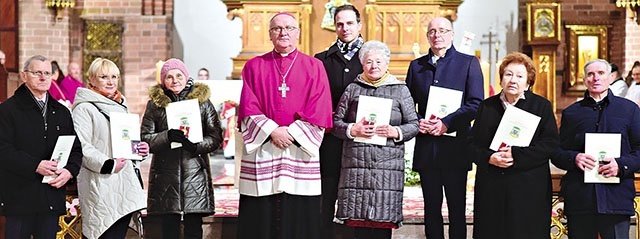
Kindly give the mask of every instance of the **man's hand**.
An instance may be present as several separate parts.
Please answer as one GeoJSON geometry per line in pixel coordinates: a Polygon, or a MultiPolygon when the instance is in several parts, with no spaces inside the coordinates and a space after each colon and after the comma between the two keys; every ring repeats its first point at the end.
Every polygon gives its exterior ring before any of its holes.
{"type": "Polygon", "coordinates": [[[419,129],[421,133],[425,134],[429,134],[435,136],[440,136],[447,132],[449,130],[448,129],[446,125],[442,123],[441,119],[420,119],[419,122],[419,129]]]}
{"type": "Polygon", "coordinates": [[[271,136],[271,143],[275,145],[277,147],[281,149],[285,149],[290,146],[294,142],[294,138],[288,133],[288,127],[284,126],[280,126],[273,131],[270,136],[271,136]]]}
{"type": "Polygon", "coordinates": [[[57,161],[53,160],[42,160],[36,169],[36,173],[41,174],[39,175],[47,176],[54,175],[57,170],[57,161]]]}
{"type": "MultiPolygon", "coordinates": [[[[582,153],[578,153],[580,154],[576,155],[575,162],[576,166],[582,171],[594,169],[596,161],[595,158],[589,155],[582,153]]],[[[617,168],[617,163],[616,166],[617,168]]]]}
{"type": "Polygon", "coordinates": [[[619,169],[617,162],[614,158],[604,158],[603,160],[599,162],[599,168],[598,173],[602,175],[606,178],[613,177],[617,176],[619,169]]]}
{"type": "Polygon", "coordinates": [[[61,169],[56,171],[55,174],[57,174],[56,178],[50,181],[49,184],[50,185],[53,187],[58,188],[60,188],[66,184],[72,177],[71,173],[66,169],[64,168],[61,169]]]}

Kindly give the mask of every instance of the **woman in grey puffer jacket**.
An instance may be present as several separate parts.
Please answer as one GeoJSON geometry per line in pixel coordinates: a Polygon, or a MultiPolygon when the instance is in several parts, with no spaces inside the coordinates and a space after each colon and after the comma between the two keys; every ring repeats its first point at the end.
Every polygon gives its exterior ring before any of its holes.
{"type": "Polygon", "coordinates": [[[210,92],[208,86],[200,83],[193,83],[183,62],[177,59],[169,59],[163,66],[161,70],[161,84],[150,88],[150,98],[143,119],[141,132],[143,141],[148,142],[153,156],[149,175],[148,210],[149,215],[162,215],[163,238],[180,238],[180,220],[184,219],[184,238],[202,238],[202,217],[213,214],[215,209],[212,181],[208,154],[220,147],[222,140],[222,132],[218,115],[213,105],[209,100],[210,92]],[[197,98],[199,104],[204,140],[194,144],[186,138],[182,131],[168,128],[166,110],[168,103],[197,98]],[[171,142],[178,142],[183,145],[179,148],[171,149],[171,142]]]}
{"type": "Polygon", "coordinates": [[[404,142],[414,138],[418,132],[418,119],[414,106],[414,102],[406,85],[387,71],[390,58],[389,48],[383,43],[378,41],[369,41],[362,46],[359,55],[364,71],[356,80],[347,87],[341,98],[334,115],[334,125],[333,134],[340,138],[344,139],[343,148],[341,173],[339,182],[337,220],[351,226],[356,227],[355,238],[391,238],[391,228],[398,228],[403,220],[402,203],[404,184],[404,142]],[[356,115],[360,96],[368,96],[391,99],[392,103],[390,121],[388,125],[384,123],[368,124],[364,118],[357,120],[356,115]],[[353,141],[355,137],[371,138],[374,134],[387,138],[386,145],[383,146],[353,141]]]}

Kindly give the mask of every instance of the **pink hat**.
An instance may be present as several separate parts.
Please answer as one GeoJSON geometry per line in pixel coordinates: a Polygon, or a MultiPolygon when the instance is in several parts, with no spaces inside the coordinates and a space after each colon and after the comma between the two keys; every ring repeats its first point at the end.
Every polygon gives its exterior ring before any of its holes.
{"type": "Polygon", "coordinates": [[[162,66],[160,76],[161,85],[164,86],[164,82],[167,72],[174,69],[178,69],[179,70],[185,75],[186,79],[189,79],[189,73],[185,64],[179,59],[175,58],[171,58],[166,61],[162,66]]]}

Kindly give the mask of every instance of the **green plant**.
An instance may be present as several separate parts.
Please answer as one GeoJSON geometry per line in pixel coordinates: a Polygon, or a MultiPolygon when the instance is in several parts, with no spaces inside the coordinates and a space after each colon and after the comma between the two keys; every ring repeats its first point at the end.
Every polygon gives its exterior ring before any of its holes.
{"type": "Polygon", "coordinates": [[[420,179],[419,174],[411,169],[411,161],[406,159],[405,160],[405,168],[404,172],[405,178],[404,182],[405,186],[411,186],[420,185],[420,179]]]}

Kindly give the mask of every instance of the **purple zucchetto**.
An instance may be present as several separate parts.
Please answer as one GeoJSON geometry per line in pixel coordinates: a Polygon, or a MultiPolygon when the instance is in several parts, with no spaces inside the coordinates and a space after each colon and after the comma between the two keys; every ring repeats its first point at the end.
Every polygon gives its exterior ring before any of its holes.
{"type": "Polygon", "coordinates": [[[164,88],[164,83],[167,72],[174,69],[177,69],[181,71],[187,80],[189,79],[189,73],[185,64],[179,59],[175,58],[171,58],[166,61],[163,65],[160,72],[160,78],[161,84],[164,88]]]}

